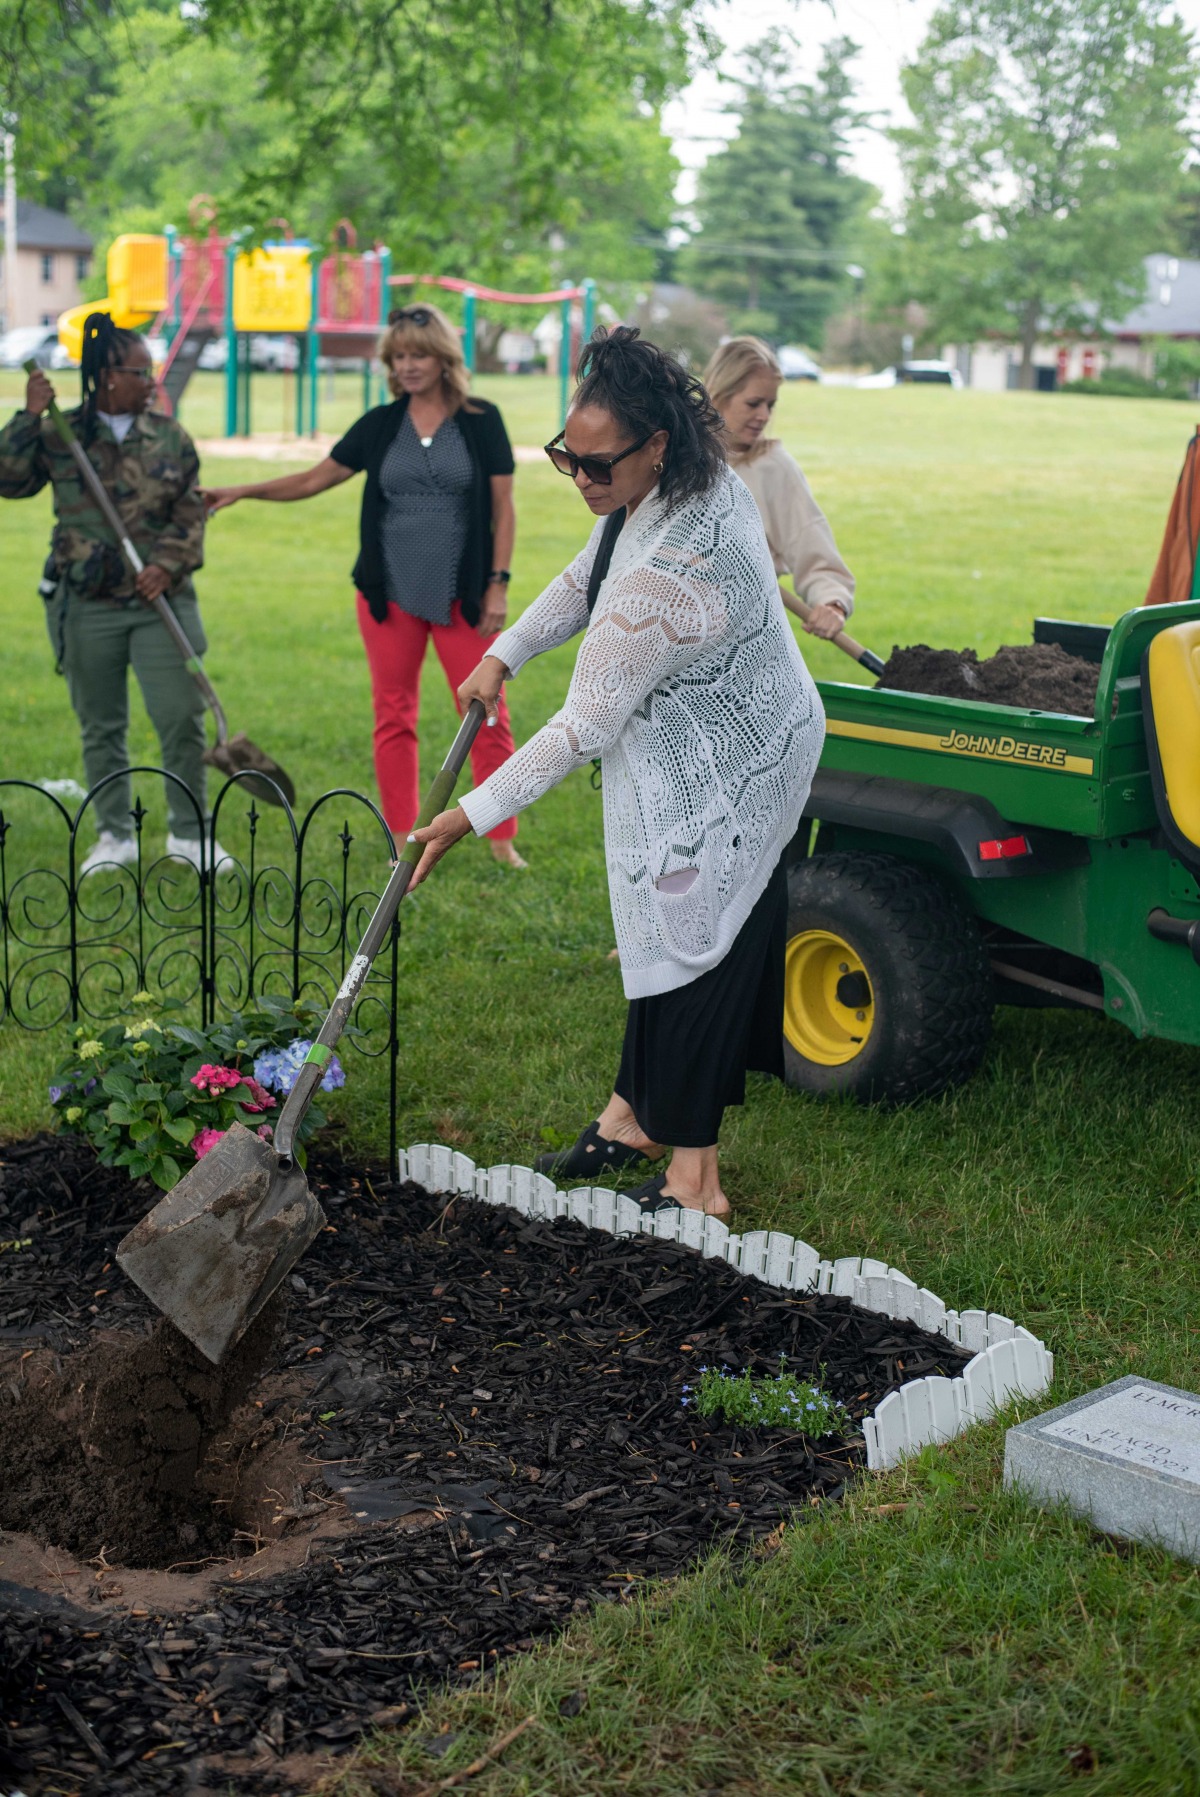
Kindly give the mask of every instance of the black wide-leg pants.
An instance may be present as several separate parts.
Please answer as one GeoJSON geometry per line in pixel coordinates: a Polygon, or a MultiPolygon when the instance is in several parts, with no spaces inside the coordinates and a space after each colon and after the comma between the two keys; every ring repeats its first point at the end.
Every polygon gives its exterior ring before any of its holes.
{"type": "Polygon", "coordinates": [[[673,1147],[705,1147],[717,1143],[724,1108],[744,1103],[746,1071],[758,1071],[783,1078],[784,1064],[782,1043],[787,890],[782,858],[723,960],[695,980],[675,990],[630,1002],[622,1056],[613,1090],[630,1105],[642,1131],[654,1142],[673,1147]]]}

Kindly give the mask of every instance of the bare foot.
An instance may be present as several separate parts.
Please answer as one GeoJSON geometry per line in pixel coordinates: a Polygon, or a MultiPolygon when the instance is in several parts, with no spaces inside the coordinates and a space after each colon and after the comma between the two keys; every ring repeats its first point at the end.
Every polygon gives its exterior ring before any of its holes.
{"type": "Polygon", "coordinates": [[[635,1116],[628,1104],[614,1093],[598,1119],[598,1134],[602,1140],[619,1143],[639,1150],[649,1159],[659,1159],[666,1151],[664,1145],[654,1142],[640,1129],[635,1116]]]}
{"type": "Polygon", "coordinates": [[[510,840],[500,840],[491,842],[492,855],[495,861],[500,864],[515,869],[526,869],[528,864],[516,849],[514,843],[510,840]]]}

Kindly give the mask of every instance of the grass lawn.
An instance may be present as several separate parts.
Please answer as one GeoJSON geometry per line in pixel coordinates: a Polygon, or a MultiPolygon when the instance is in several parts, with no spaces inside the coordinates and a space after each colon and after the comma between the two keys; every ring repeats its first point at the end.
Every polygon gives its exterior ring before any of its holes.
{"type": "MultiPolygon", "coordinates": [[[[1112,1794],[1200,1792],[1200,1573],[1151,1550],[1118,1548],[1065,1518],[1030,1514],[998,1489],[1004,1430],[996,1424],[885,1478],[864,1480],[840,1510],[803,1517],[768,1555],[712,1559],[690,1581],[598,1615],[481,1690],[436,1701],[426,1723],[379,1750],[419,1790],[463,1768],[528,1715],[539,1719],[469,1786],[488,1797],[702,1793],[1052,1793],[1073,1785],[1112,1794]],[[434,1729],[457,1737],[437,1760],[420,1745],[434,1729]],[[561,1699],[587,1692],[580,1714],[560,1717],[561,1699]]],[[[878,1252],[956,1305],[1000,1309],[1043,1335],[1058,1355],[1057,1398],[1131,1371],[1197,1388],[1200,1358],[1193,1327],[1200,1140],[1195,1051],[1135,1040],[1117,1024],[1083,1014],[1000,1012],[986,1067],[962,1092],[894,1116],[817,1103],[760,1083],[726,1125],[724,1165],[740,1228],[775,1225],[832,1253],[878,1252]]],[[[788,387],[778,427],[805,466],[861,584],[855,634],[885,656],[895,642],[994,647],[1028,638],[1034,614],[1107,621],[1143,597],[1193,414],[1169,403],[917,390],[865,391],[788,387]]],[[[481,844],[464,844],[409,907],[402,944],[400,1140],[450,1140],[482,1162],[530,1159],[543,1129],[574,1130],[608,1091],[624,1014],[607,913],[598,797],[579,774],[522,818],[528,875],[500,873],[481,844]]],[[[349,601],[358,493],[349,486],[299,509],[242,506],[213,522],[200,590],[212,647],[206,661],[230,716],[288,766],[305,801],[335,783],[371,790],[367,675],[349,601]]],[[[3,510],[0,775],[79,775],[78,745],[64,692],[51,670],[35,587],[49,513],[42,498],[3,510]]],[[[513,605],[523,607],[582,540],[587,520],[565,481],[544,465],[520,465],[513,605]]],[[[0,1136],[46,1125],[45,1078],[60,1044],[0,1028],[0,1136]]],[[[538,444],[556,428],[553,382],[487,380],[518,442],[538,444]]],[[[518,738],[529,735],[560,699],[572,662],[569,647],[537,662],[510,689],[518,738]]],[[[339,1112],[365,1153],[386,1140],[380,1068],[356,1069],[339,1112]]],[[[424,747],[431,771],[453,729],[440,668],[426,672],[424,747]]],[[[804,642],[818,679],[858,677],[832,647],[804,642]]],[[[154,741],[135,700],[133,754],[152,761],[154,741]]],[[[221,459],[208,473],[221,485],[256,471],[221,459]]],[[[0,376],[0,406],[18,385],[0,376]]]]}

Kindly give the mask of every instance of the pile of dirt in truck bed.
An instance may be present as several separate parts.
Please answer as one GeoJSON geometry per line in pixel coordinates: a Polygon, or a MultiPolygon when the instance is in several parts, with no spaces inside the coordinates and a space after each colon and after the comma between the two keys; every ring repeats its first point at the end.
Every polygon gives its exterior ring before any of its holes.
{"type": "Polygon", "coordinates": [[[895,646],[879,680],[880,686],[907,692],[1001,704],[1020,708],[1093,717],[1100,664],[1070,655],[1057,644],[1006,645],[990,657],[980,660],[972,648],[956,651],[919,644],[907,647],[895,646]]]}

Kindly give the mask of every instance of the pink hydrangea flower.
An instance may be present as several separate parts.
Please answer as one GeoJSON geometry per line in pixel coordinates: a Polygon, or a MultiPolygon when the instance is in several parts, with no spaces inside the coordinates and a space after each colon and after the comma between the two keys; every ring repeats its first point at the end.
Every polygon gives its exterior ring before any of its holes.
{"type": "Polygon", "coordinates": [[[223,1090],[238,1086],[242,1080],[242,1075],[235,1070],[213,1064],[203,1064],[191,1078],[190,1082],[200,1091],[216,1096],[223,1090]]]}
{"type": "Polygon", "coordinates": [[[243,1074],[241,1083],[249,1091],[249,1098],[243,1097],[239,1101],[247,1111],[258,1112],[275,1107],[276,1099],[252,1076],[243,1074]]]}
{"type": "Polygon", "coordinates": [[[203,1158],[222,1138],[225,1132],[211,1127],[206,1127],[197,1131],[190,1145],[197,1159],[203,1158]]]}

